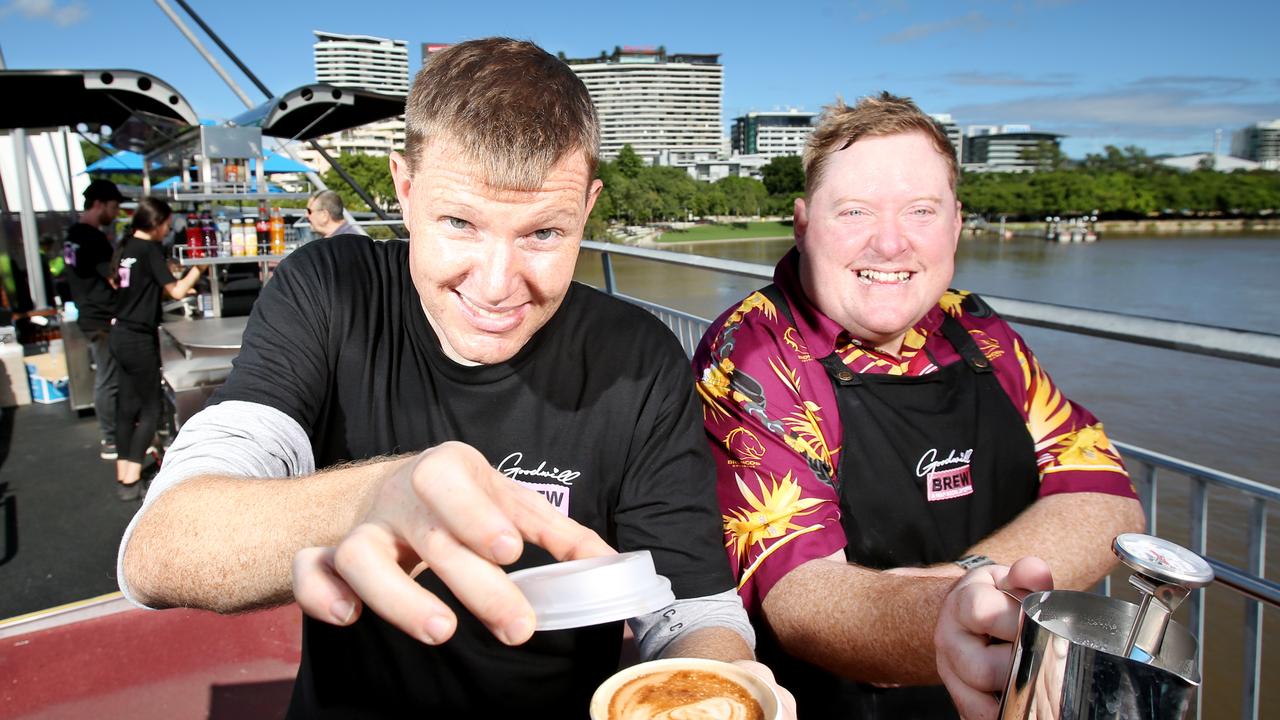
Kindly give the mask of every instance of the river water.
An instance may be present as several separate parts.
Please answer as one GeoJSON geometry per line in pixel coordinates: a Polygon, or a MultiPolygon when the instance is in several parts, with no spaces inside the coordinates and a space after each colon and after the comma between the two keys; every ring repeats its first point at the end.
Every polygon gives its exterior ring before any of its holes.
{"type": "MultiPolygon", "coordinates": [[[[1095,244],[1052,244],[1027,237],[1002,242],[990,236],[964,237],[959,245],[954,287],[998,296],[1280,334],[1280,236],[1272,235],[1145,237],[1110,236],[1095,244]]],[[[1111,438],[1275,486],[1280,484],[1280,369],[1015,325],[1063,392],[1102,419],[1111,438]]],[[[759,285],[760,281],[618,257],[613,259],[619,290],[711,319],[759,285]]],[[[1213,587],[1207,593],[1204,717],[1239,717],[1243,642],[1243,600],[1229,590],[1213,587]]],[[[1248,505],[1241,498],[1210,492],[1209,553],[1240,568],[1247,566],[1248,505]]],[[[1154,532],[1177,542],[1189,543],[1187,483],[1181,476],[1161,472],[1160,507],[1154,532]]],[[[792,244],[787,239],[676,245],[671,250],[772,266],[792,244]]],[[[1280,717],[1280,613],[1269,609],[1263,613],[1267,651],[1263,653],[1261,717],[1280,717]]],[[[599,286],[602,275],[597,253],[583,253],[577,279],[599,286]]],[[[1267,549],[1267,576],[1280,577],[1280,540],[1272,540],[1267,549]]],[[[1124,598],[1133,595],[1118,573],[1113,591],[1124,598]]],[[[1280,529],[1280,508],[1273,508],[1268,525],[1280,529]]]]}

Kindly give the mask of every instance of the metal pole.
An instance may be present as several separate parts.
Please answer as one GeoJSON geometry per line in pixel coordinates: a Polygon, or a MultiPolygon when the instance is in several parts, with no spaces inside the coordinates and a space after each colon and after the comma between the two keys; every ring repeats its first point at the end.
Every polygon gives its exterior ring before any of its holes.
{"type": "MultiPolygon", "coordinates": [[[[25,129],[14,129],[11,136],[15,151],[15,161],[19,190],[20,206],[19,210],[24,258],[27,266],[28,286],[35,309],[48,309],[45,292],[42,266],[40,260],[38,230],[32,202],[29,173],[30,169],[27,151],[27,137],[25,129]]],[[[2,52],[0,52],[0,70],[7,69],[2,52]]]]}
{"type": "Polygon", "coordinates": [[[74,223],[77,213],[74,195],[74,186],[72,172],[72,165],[70,159],[70,145],[69,132],[67,126],[62,126],[59,128],[64,148],[64,156],[67,182],[66,186],[68,202],[68,211],[74,223]]]}
{"type": "MultiPolygon", "coordinates": [[[[214,42],[256,86],[270,100],[274,95],[262,81],[258,79],[238,57],[184,0],[175,0],[214,42]]],[[[338,173],[343,180],[348,183],[361,199],[384,221],[392,219],[373,199],[317,141],[309,140],[308,142],[338,173]]],[[[237,93],[248,108],[252,108],[253,104],[248,99],[190,32],[176,17],[166,5],[164,0],[155,0],[196,47],[215,68],[223,78],[237,93]]],[[[309,178],[321,189],[327,188],[315,173],[308,173],[309,178]]],[[[286,145],[278,143],[293,160],[299,160],[286,145]]],[[[347,219],[354,222],[354,218],[344,210],[347,219]]]]}
{"type": "Polygon", "coordinates": [[[248,95],[244,93],[215,58],[211,55],[195,35],[186,26],[168,5],[165,0],[155,0],[156,4],[174,23],[182,33],[230,88],[249,109],[254,106],[248,95]]]}
{"type": "Polygon", "coordinates": [[[34,309],[45,309],[49,307],[46,297],[42,266],[40,258],[38,230],[33,205],[29,175],[30,169],[27,148],[28,143],[25,129],[15,129],[12,134],[19,187],[22,240],[29,290],[34,309]]]}

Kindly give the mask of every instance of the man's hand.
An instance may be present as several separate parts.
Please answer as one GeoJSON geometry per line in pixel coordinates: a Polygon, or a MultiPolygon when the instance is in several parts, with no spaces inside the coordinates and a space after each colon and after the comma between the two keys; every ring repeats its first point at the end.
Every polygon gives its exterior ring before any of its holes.
{"type": "Polygon", "coordinates": [[[458,620],[445,603],[412,580],[411,569],[430,568],[470,610],[504,643],[515,646],[529,640],[536,623],[532,607],[500,567],[518,560],[527,539],[563,561],[616,553],[597,534],[560,514],[540,495],[517,484],[491,467],[479,452],[463,443],[444,443],[396,466],[377,490],[363,520],[333,548],[307,548],[298,552],[293,563],[293,593],[304,612],[318,620],[342,626],[355,621],[364,604],[411,636],[434,646],[452,637],[458,620]]]}
{"type": "Polygon", "coordinates": [[[1029,557],[1017,561],[1010,567],[992,565],[972,570],[954,586],[945,599],[934,636],[938,671],[962,717],[968,720],[995,718],[999,704],[991,693],[1004,691],[1012,659],[1012,645],[1020,617],[1020,603],[1005,592],[1052,590],[1053,582],[1047,563],[1037,558],[1029,557]]]}
{"type": "Polygon", "coordinates": [[[772,672],[767,666],[753,660],[737,660],[732,663],[763,679],[775,692],[781,701],[783,707],[782,720],[797,720],[796,702],[794,696],[785,688],[778,684],[772,672]]]}

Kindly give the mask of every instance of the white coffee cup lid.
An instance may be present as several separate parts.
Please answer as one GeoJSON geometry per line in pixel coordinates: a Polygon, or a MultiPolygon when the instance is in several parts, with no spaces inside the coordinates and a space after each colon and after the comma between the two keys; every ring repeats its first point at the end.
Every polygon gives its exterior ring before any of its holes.
{"type": "Polygon", "coordinates": [[[536,613],[536,630],[555,630],[593,625],[630,618],[659,610],[673,603],[675,599],[668,579],[656,573],[649,550],[642,550],[623,554],[556,563],[514,572],[508,575],[529,601],[536,613]]]}

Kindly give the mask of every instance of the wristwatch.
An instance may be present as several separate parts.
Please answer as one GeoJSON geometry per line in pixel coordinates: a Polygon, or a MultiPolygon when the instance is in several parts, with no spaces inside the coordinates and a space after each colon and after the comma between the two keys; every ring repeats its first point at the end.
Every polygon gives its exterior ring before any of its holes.
{"type": "Polygon", "coordinates": [[[984,555],[966,555],[953,562],[966,571],[985,566],[995,564],[995,561],[984,555]]]}

